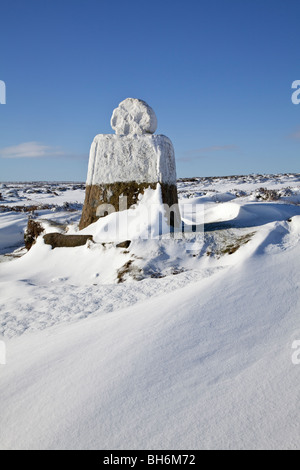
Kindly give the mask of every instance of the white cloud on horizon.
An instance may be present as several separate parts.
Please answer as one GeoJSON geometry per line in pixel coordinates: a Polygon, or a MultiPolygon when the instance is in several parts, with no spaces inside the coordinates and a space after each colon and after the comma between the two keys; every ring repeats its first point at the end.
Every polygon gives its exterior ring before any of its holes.
{"type": "Polygon", "coordinates": [[[58,148],[45,145],[35,141],[31,142],[26,142],[19,144],[15,146],[11,146],[0,149],[0,158],[12,159],[17,158],[37,158],[57,156],[63,156],[67,154],[58,148]]]}

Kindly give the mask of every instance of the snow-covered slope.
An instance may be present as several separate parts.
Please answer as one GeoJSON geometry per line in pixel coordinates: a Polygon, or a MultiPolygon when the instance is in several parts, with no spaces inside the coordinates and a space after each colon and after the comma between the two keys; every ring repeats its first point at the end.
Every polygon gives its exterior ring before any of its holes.
{"type": "MultiPolygon", "coordinates": [[[[0,448],[5,449],[243,449],[295,449],[299,447],[299,367],[292,362],[293,342],[300,339],[299,306],[300,205],[284,197],[297,198],[300,180],[295,177],[269,177],[265,184],[268,189],[278,180],[281,191],[287,191],[287,179],[293,180],[292,193],[273,202],[255,198],[256,182],[248,182],[247,195],[215,203],[212,196],[233,192],[238,180],[224,181],[210,194],[198,194],[204,189],[187,182],[178,183],[185,192],[182,202],[204,197],[205,231],[196,239],[177,240],[160,237],[150,240],[135,239],[127,250],[112,245],[52,250],[40,240],[24,257],[0,264],[0,325],[7,349],[7,364],[0,367],[0,448]],[[191,241],[199,247],[189,251],[191,241]],[[121,269],[130,262],[131,270],[121,269]]],[[[76,231],[74,223],[68,229],[76,231]]]]}

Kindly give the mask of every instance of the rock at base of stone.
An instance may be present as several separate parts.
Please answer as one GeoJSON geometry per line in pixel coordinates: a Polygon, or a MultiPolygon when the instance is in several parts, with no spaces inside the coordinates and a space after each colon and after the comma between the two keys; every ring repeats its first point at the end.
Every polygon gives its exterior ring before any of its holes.
{"type": "Polygon", "coordinates": [[[40,234],[41,235],[44,231],[44,227],[43,229],[42,225],[37,221],[29,218],[26,230],[24,236],[24,240],[25,246],[27,250],[30,250],[33,244],[35,244],[36,240],[40,234]]]}
{"type": "Polygon", "coordinates": [[[44,239],[45,244],[51,245],[52,249],[62,247],[74,247],[81,246],[85,245],[88,240],[94,241],[92,235],[64,235],[60,233],[50,233],[45,235],[44,234],[43,240],[44,239]]]}
{"type": "MultiPolygon", "coordinates": [[[[88,185],[86,188],[86,195],[81,220],[79,226],[80,231],[100,218],[110,213],[128,209],[133,205],[137,203],[139,195],[144,193],[145,189],[149,188],[155,190],[158,183],[137,183],[133,182],[121,182],[108,184],[94,185],[88,185]],[[128,198],[125,205],[125,197],[128,198]]],[[[178,203],[177,186],[169,184],[160,184],[161,190],[162,202],[170,208],[173,207],[171,216],[168,224],[173,227],[180,227],[181,221],[178,203]]]]}

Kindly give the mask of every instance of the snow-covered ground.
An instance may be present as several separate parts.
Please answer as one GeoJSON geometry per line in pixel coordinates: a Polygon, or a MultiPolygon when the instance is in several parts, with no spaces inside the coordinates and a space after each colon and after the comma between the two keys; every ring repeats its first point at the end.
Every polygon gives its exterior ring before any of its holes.
{"type": "MultiPolygon", "coordinates": [[[[0,337],[6,344],[6,365],[0,365],[0,449],[299,449],[300,428],[299,385],[300,366],[292,362],[294,341],[300,340],[300,278],[299,274],[300,236],[300,175],[255,175],[221,178],[192,178],[178,181],[181,208],[187,222],[186,233],[182,236],[156,233],[158,210],[150,216],[152,236],[146,240],[147,225],[141,204],[129,212],[128,232],[112,238],[112,228],[125,214],[113,214],[80,232],[93,235],[95,242],[76,248],[50,248],[41,237],[28,253],[23,247],[23,237],[29,215],[39,220],[46,232],[77,233],[84,195],[84,185],[77,183],[6,183],[0,186],[0,337]],[[188,229],[198,214],[205,225],[198,225],[196,234],[188,229]],[[132,239],[129,248],[117,248],[117,242],[132,239]],[[188,207],[196,208],[197,213],[191,214],[188,207]]],[[[145,195],[144,203],[159,206],[155,193],[145,195]]]]}

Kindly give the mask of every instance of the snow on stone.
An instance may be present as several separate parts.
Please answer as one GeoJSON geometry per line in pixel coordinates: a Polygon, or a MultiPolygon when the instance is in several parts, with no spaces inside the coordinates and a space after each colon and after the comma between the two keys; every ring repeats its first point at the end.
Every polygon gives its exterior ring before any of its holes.
{"type": "Polygon", "coordinates": [[[137,137],[124,135],[99,134],[95,137],[90,150],[89,165],[86,185],[91,185],[108,184],[116,182],[129,182],[134,181],[138,183],[154,183],[158,182],[176,185],[176,175],[175,156],[173,146],[169,138],[162,135],[141,135],[137,137]]]}
{"type": "Polygon", "coordinates": [[[152,108],[147,103],[142,100],[131,98],[127,98],[119,104],[119,105],[113,112],[111,120],[111,126],[117,135],[126,135],[143,134],[148,133],[153,134],[157,127],[157,118],[152,108]]]}

